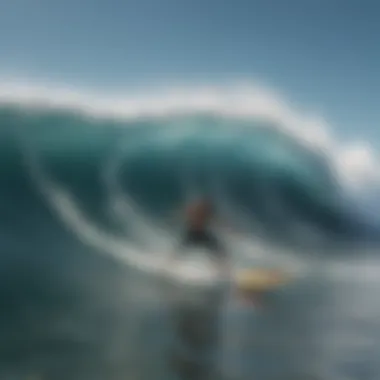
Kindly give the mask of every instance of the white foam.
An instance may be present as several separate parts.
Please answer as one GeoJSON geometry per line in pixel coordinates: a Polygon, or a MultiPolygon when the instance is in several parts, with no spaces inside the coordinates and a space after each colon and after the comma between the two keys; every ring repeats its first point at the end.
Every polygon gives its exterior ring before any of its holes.
{"type": "Polygon", "coordinates": [[[211,285],[218,281],[221,275],[216,266],[211,260],[207,260],[207,254],[203,254],[195,251],[190,254],[173,261],[173,265],[167,267],[165,271],[169,277],[177,281],[193,285],[195,284],[204,286],[207,285],[211,285]]]}

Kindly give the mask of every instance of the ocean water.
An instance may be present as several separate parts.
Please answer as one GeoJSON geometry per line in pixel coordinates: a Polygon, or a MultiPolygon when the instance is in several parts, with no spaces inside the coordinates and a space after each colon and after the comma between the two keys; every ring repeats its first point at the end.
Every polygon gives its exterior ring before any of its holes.
{"type": "MultiPolygon", "coordinates": [[[[330,156],[313,139],[301,138],[285,128],[289,121],[258,112],[223,112],[223,107],[194,105],[191,99],[168,106],[141,100],[118,104],[116,108],[126,112],[98,112],[116,103],[100,103],[91,98],[84,104],[79,98],[66,102],[51,95],[43,101],[34,92],[20,97],[2,93],[0,109],[0,248],[0,304],[0,370],[2,379],[114,379],[177,379],[168,362],[168,349],[173,335],[166,283],[179,284],[186,274],[171,279],[165,269],[165,261],[181,235],[181,209],[188,200],[199,195],[212,196],[217,206],[217,228],[230,253],[236,268],[252,265],[269,265],[292,272],[295,280],[270,296],[263,311],[241,305],[229,292],[221,316],[223,337],[220,349],[220,367],[227,379],[380,379],[377,356],[380,351],[378,292],[380,288],[377,257],[379,229],[349,192],[330,156]]],[[[210,279],[209,270],[198,268],[188,270],[194,286],[210,279]]]]}

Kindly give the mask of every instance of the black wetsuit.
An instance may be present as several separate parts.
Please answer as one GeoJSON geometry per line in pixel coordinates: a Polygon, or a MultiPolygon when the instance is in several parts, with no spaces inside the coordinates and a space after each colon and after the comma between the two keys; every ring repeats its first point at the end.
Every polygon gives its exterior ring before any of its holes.
{"type": "MultiPolygon", "coordinates": [[[[174,322],[179,345],[173,355],[175,370],[178,375],[180,380],[217,380],[221,379],[220,375],[216,373],[215,357],[217,353],[220,343],[219,321],[224,292],[218,290],[207,296],[207,302],[202,306],[195,306],[192,304],[182,303],[175,307],[174,314],[174,322]]],[[[187,248],[195,247],[199,246],[205,248],[216,260],[225,260],[225,251],[212,233],[206,230],[194,230],[188,229],[181,243],[181,247],[180,251],[185,252],[187,248]]]]}
{"type": "Polygon", "coordinates": [[[181,242],[181,245],[183,248],[188,247],[197,247],[197,246],[206,248],[213,257],[220,260],[225,260],[225,252],[218,240],[212,232],[206,229],[193,229],[189,228],[186,232],[181,242]]]}

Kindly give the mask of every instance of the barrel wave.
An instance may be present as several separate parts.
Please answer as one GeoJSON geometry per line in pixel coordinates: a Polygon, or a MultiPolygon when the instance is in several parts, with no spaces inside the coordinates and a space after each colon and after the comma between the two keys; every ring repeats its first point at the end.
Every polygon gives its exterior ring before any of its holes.
{"type": "MultiPolygon", "coordinates": [[[[214,115],[168,115],[161,117],[119,121],[103,118],[93,119],[69,110],[61,111],[45,109],[29,110],[10,106],[1,108],[1,123],[3,139],[2,160],[3,179],[5,183],[3,201],[7,202],[17,196],[31,203],[39,188],[50,183],[66,191],[75,201],[75,206],[95,224],[110,233],[124,236],[143,215],[151,226],[171,231],[177,224],[169,219],[191,198],[198,195],[211,196],[219,206],[220,215],[237,229],[252,237],[259,236],[283,245],[315,247],[316,244],[332,244],[340,242],[357,242],[368,237],[369,228],[364,229],[365,221],[348,202],[345,192],[327,158],[320,152],[305,145],[277,127],[258,120],[242,120],[214,115]],[[128,204],[131,214],[114,204],[121,200],[128,204]]],[[[24,211],[13,205],[12,215],[24,211]]],[[[29,218],[40,213],[36,208],[29,218]]]]}

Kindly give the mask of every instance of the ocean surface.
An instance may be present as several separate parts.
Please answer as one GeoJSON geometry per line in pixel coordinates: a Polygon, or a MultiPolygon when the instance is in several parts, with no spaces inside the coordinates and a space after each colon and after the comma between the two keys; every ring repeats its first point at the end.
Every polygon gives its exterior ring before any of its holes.
{"type": "MultiPolygon", "coordinates": [[[[263,112],[221,112],[219,107],[194,106],[191,99],[170,107],[158,102],[144,108],[142,99],[115,107],[126,112],[97,112],[108,107],[90,99],[84,108],[81,98],[67,102],[46,95],[44,101],[30,93],[20,97],[1,93],[0,114],[0,330],[0,379],[164,379],[176,379],[166,357],[172,336],[170,306],[167,295],[167,285],[181,282],[181,273],[171,279],[165,269],[165,258],[173,251],[182,231],[181,210],[187,201],[200,195],[212,196],[218,209],[216,228],[228,248],[236,268],[259,265],[271,266],[288,271],[295,278],[289,285],[271,294],[263,311],[239,303],[228,291],[221,318],[223,342],[220,348],[220,366],[227,379],[276,379],[380,380],[380,307],[378,301],[380,286],[378,255],[379,229],[362,202],[348,191],[328,153],[310,139],[300,138],[285,128],[285,121],[278,117],[270,118],[263,112]]],[[[211,278],[206,267],[189,270],[194,286],[211,278]]]]}

